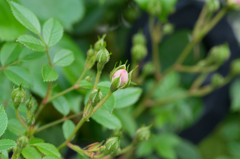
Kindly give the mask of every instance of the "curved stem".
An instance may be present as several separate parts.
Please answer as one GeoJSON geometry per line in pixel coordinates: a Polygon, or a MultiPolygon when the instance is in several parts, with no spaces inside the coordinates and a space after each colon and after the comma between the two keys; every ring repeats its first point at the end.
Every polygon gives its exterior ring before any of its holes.
{"type": "Polygon", "coordinates": [[[82,113],[83,112],[75,114],[74,114],[68,117],[65,117],[61,119],[54,121],[39,128],[34,131],[34,134],[44,130],[48,128],[63,122],[70,119],[80,116],[82,113]]]}
{"type": "Polygon", "coordinates": [[[130,145],[121,150],[121,152],[117,155],[123,154],[127,152],[136,146],[132,143],[130,145]]]}
{"type": "Polygon", "coordinates": [[[15,113],[17,118],[23,127],[27,130],[28,130],[28,127],[27,126],[23,121],[20,116],[19,111],[18,109],[15,109],[15,113]]]}
{"type": "Polygon", "coordinates": [[[109,91],[109,93],[96,105],[93,110],[92,114],[94,114],[100,107],[101,109],[101,107],[108,99],[112,94],[114,92],[109,91]]]}
{"type": "Polygon", "coordinates": [[[97,73],[94,85],[93,90],[96,89],[100,78],[101,72],[102,71],[97,71],[97,73]]]}
{"type": "Polygon", "coordinates": [[[78,86],[80,82],[85,74],[87,70],[86,68],[85,68],[82,73],[78,79],[75,84],[76,85],[78,86]]]}

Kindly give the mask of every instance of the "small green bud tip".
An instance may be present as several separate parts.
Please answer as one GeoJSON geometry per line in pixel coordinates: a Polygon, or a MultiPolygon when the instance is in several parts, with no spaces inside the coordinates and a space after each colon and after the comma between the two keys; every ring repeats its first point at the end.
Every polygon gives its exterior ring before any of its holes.
{"type": "Polygon", "coordinates": [[[240,74],[240,59],[238,59],[234,60],[231,64],[231,74],[236,75],[240,74]]]}
{"type": "Polygon", "coordinates": [[[138,129],[136,133],[136,139],[139,141],[147,141],[149,138],[151,134],[150,127],[151,129],[151,125],[149,126],[144,126],[138,129]]]}
{"type": "Polygon", "coordinates": [[[172,24],[168,23],[164,25],[163,28],[163,33],[166,35],[171,34],[174,30],[174,26],[172,24]]]}
{"type": "Polygon", "coordinates": [[[133,39],[133,45],[138,45],[136,44],[145,45],[146,43],[146,39],[142,32],[143,31],[139,31],[138,33],[134,35],[132,41],[133,39]]]}
{"type": "Polygon", "coordinates": [[[91,92],[89,97],[92,103],[95,105],[99,102],[100,102],[100,101],[103,97],[103,95],[101,91],[100,92],[100,88],[98,89],[96,89],[91,92]]]}
{"type": "Polygon", "coordinates": [[[106,147],[105,152],[105,153],[110,154],[108,153],[113,153],[119,149],[120,147],[120,138],[118,137],[112,137],[108,139],[107,140],[105,144],[106,147]]]}
{"type": "Polygon", "coordinates": [[[136,61],[138,62],[144,59],[147,55],[147,50],[146,46],[141,44],[136,44],[138,45],[134,45],[131,50],[132,58],[136,61]]]}
{"type": "Polygon", "coordinates": [[[28,107],[26,108],[30,110],[30,108],[31,110],[34,105],[34,101],[32,97],[32,95],[30,95],[30,98],[26,101],[25,106],[28,107]]]}
{"type": "Polygon", "coordinates": [[[96,60],[100,63],[104,64],[108,62],[110,58],[110,55],[107,49],[105,48],[103,48],[99,50],[97,54],[96,60]]]}
{"type": "Polygon", "coordinates": [[[93,47],[91,45],[90,48],[87,52],[87,57],[90,58],[95,55],[95,50],[91,48],[93,47]]]}
{"type": "Polygon", "coordinates": [[[209,0],[207,1],[206,2],[207,8],[210,12],[214,12],[218,10],[220,8],[220,4],[219,0],[209,0]]]}
{"type": "Polygon", "coordinates": [[[104,34],[101,39],[100,37],[99,40],[94,44],[94,48],[96,51],[100,51],[103,47],[106,47],[106,42],[105,44],[104,40],[106,36],[106,34],[104,34]]]}
{"type": "Polygon", "coordinates": [[[215,87],[219,86],[224,83],[224,79],[223,76],[217,73],[213,75],[211,82],[211,84],[215,87]]]}
{"type": "Polygon", "coordinates": [[[17,140],[18,147],[19,146],[22,148],[26,147],[28,145],[29,139],[25,136],[20,136],[17,140]]]}
{"type": "Polygon", "coordinates": [[[31,116],[31,117],[27,119],[27,125],[30,126],[34,125],[35,121],[34,115],[31,116]]]}
{"type": "Polygon", "coordinates": [[[13,90],[11,95],[12,101],[13,101],[15,106],[16,106],[16,108],[22,103],[23,103],[26,97],[26,92],[23,90],[22,85],[22,83],[19,87],[13,90]]]}
{"type": "Polygon", "coordinates": [[[147,8],[148,13],[153,16],[157,16],[160,15],[160,14],[162,10],[161,4],[159,0],[150,0],[152,1],[148,1],[147,8]]]}
{"type": "Polygon", "coordinates": [[[222,45],[213,47],[210,51],[210,55],[209,55],[210,57],[208,58],[212,59],[210,60],[218,63],[222,63],[226,61],[230,56],[230,50],[228,46],[228,44],[226,44],[222,45]]]}
{"type": "Polygon", "coordinates": [[[88,75],[90,76],[85,77],[85,80],[91,83],[92,81],[92,75],[88,75]]]}

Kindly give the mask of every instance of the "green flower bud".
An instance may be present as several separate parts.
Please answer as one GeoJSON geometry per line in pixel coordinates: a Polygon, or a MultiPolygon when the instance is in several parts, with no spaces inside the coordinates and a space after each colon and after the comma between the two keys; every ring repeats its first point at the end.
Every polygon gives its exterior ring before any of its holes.
{"type": "Polygon", "coordinates": [[[155,69],[153,62],[147,62],[143,67],[143,74],[146,75],[150,75],[154,73],[155,69]]]}
{"type": "Polygon", "coordinates": [[[172,24],[168,23],[164,25],[163,28],[163,34],[166,35],[171,34],[174,30],[174,26],[172,24]]]}
{"type": "Polygon", "coordinates": [[[98,51],[96,59],[98,62],[104,64],[108,62],[110,58],[110,55],[107,49],[103,48],[99,51],[98,51]]]}
{"type": "Polygon", "coordinates": [[[228,8],[233,9],[239,10],[240,8],[240,1],[238,0],[227,0],[227,4],[228,8]]]}
{"type": "Polygon", "coordinates": [[[206,1],[207,5],[206,3],[208,9],[210,12],[214,12],[218,10],[220,8],[220,4],[219,0],[210,0],[206,1]]]}
{"type": "Polygon", "coordinates": [[[12,159],[18,159],[18,158],[20,154],[22,149],[21,150],[20,146],[17,146],[13,147],[13,154],[12,159]]]}
{"type": "Polygon", "coordinates": [[[103,97],[103,95],[101,91],[100,92],[100,88],[98,89],[96,89],[91,92],[89,98],[93,105],[94,107],[98,102],[99,104],[99,102],[103,97]]]}
{"type": "Polygon", "coordinates": [[[136,44],[145,45],[146,43],[146,39],[142,32],[140,30],[138,33],[134,35],[132,41],[133,39],[133,45],[138,45],[136,44]]]}
{"type": "Polygon", "coordinates": [[[138,62],[144,59],[147,55],[147,50],[145,46],[140,44],[136,44],[138,45],[134,45],[131,50],[132,58],[136,61],[138,62]]]}
{"type": "Polygon", "coordinates": [[[113,153],[119,149],[120,147],[120,136],[116,137],[112,137],[108,139],[107,140],[105,144],[106,148],[104,153],[107,154],[113,153]]]}
{"type": "Polygon", "coordinates": [[[92,68],[95,63],[96,59],[96,56],[92,56],[92,57],[86,59],[85,66],[86,69],[88,70],[92,68]]]}
{"type": "Polygon", "coordinates": [[[138,129],[136,133],[136,137],[137,141],[147,141],[149,138],[151,134],[150,130],[151,126],[152,125],[148,126],[144,126],[138,129]]]}
{"type": "Polygon", "coordinates": [[[107,35],[103,35],[103,36],[104,37],[100,38],[99,39],[94,45],[94,49],[98,52],[99,51],[104,47],[105,47],[105,43],[104,40],[106,36],[107,35]]]}
{"type": "Polygon", "coordinates": [[[222,63],[226,61],[230,56],[230,50],[228,46],[228,44],[226,44],[222,45],[213,47],[210,51],[210,53],[209,57],[211,61],[216,62],[221,64],[222,63]]]}
{"type": "Polygon", "coordinates": [[[224,83],[224,79],[223,76],[217,73],[215,74],[214,74],[212,78],[211,83],[214,87],[217,87],[224,83]]]}
{"type": "Polygon", "coordinates": [[[17,109],[21,103],[23,103],[26,97],[26,92],[23,90],[22,85],[22,83],[18,88],[14,89],[11,95],[12,100],[14,103],[15,108],[17,109]]]}
{"type": "Polygon", "coordinates": [[[87,52],[87,58],[90,58],[95,55],[95,50],[91,48],[93,47],[91,45],[90,48],[87,52]]]}
{"type": "Polygon", "coordinates": [[[159,0],[149,0],[147,6],[147,11],[150,15],[155,16],[161,15],[160,14],[162,10],[161,4],[159,0]]]}
{"type": "Polygon", "coordinates": [[[88,102],[84,109],[83,114],[83,118],[87,121],[89,121],[89,119],[91,116],[94,108],[90,102],[88,102]]]}
{"type": "Polygon", "coordinates": [[[27,119],[27,125],[30,126],[34,125],[35,121],[34,115],[31,116],[31,117],[27,119]]]}
{"type": "Polygon", "coordinates": [[[110,80],[112,85],[111,86],[111,91],[114,91],[120,88],[121,89],[127,88],[130,84],[131,83],[132,73],[137,67],[136,67],[129,73],[127,73],[128,67],[126,71],[126,64],[122,65],[121,64],[120,62],[120,66],[116,67],[111,71],[110,76],[110,80]]]}
{"type": "Polygon", "coordinates": [[[28,107],[26,108],[30,110],[30,108],[31,110],[34,105],[34,101],[32,97],[32,95],[30,95],[30,98],[26,101],[25,106],[28,107]]]}
{"type": "Polygon", "coordinates": [[[231,64],[231,74],[236,75],[240,74],[240,59],[238,59],[234,60],[231,64]]]}
{"type": "Polygon", "coordinates": [[[85,77],[85,80],[91,83],[92,81],[92,75],[88,75],[90,76],[85,77]]]}
{"type": "Polygon", "coordinates": [[[20,148],[23,148],[27,146],[29,142],[29,139],[25,136],[21,136],[17,139],[17,143],[20,148]]]}

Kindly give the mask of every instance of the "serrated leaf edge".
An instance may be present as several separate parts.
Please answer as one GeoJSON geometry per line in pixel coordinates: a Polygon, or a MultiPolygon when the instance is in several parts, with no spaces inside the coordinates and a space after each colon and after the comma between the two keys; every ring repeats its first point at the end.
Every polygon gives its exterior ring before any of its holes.
{"type": "Polygon", "coordinates": [[[8,117],[6,112],[3,106],[0,105],[0,110],[2,106],[2,109],[3,107],[4,112],[6,115],[7,121],[7,125],[5,129],[1,135],[0,133],[0,137],[4,134],[7,129],[8,125],[8,117]]]}
{"type": "MultiPolygon", "coordinates": [[[[15,141],[8,139],[1,139],[0,141],[6,140],[5,141],[7,140],[8,141],[12,141],[16,144],[15,147],[17,145],[15,141]]],[[[15,146],[12,146],[12,147],[8,149],[3,149],[5,150],[9,150],[13,148],[15,146]]]]}

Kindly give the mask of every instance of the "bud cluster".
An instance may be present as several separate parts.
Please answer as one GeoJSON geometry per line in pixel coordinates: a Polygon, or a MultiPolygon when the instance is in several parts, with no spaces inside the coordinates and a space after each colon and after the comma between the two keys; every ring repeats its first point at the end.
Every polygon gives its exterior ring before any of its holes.
{"type": "Polygon", "coordinates": [[[140,61],[144,59],[147,55],[146,41],[145,37],[141,31],[138,32],[138,33],[134,35],[132,40],[133,44],[131,51],[132,59],[134,61],[138,63],[140,61]]]}

